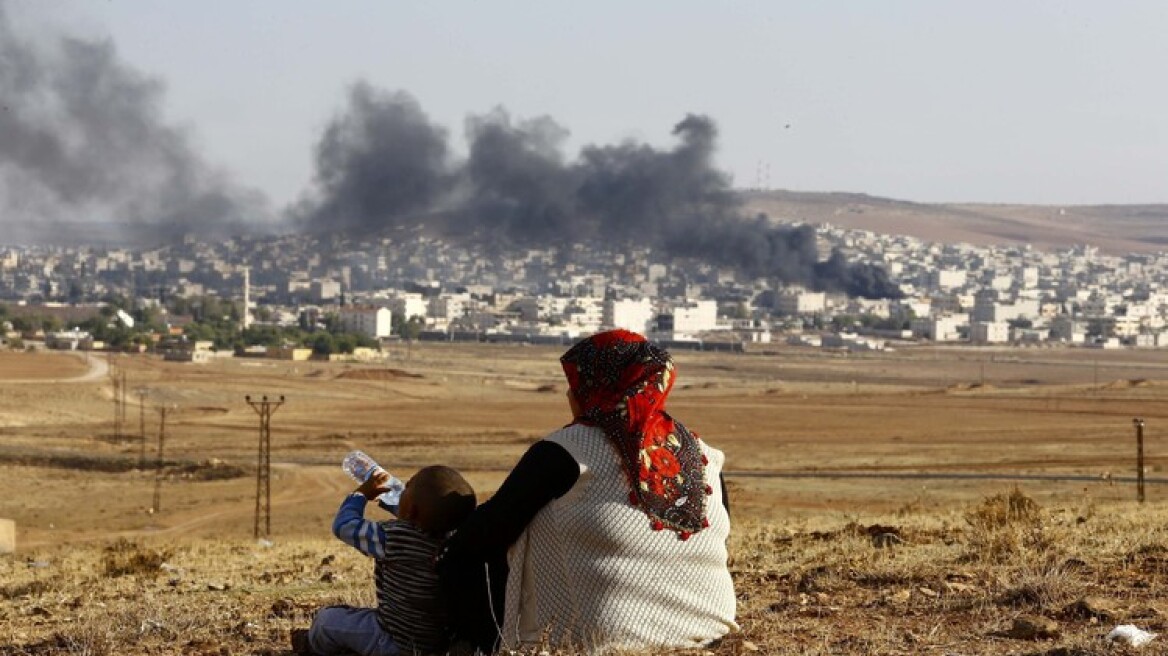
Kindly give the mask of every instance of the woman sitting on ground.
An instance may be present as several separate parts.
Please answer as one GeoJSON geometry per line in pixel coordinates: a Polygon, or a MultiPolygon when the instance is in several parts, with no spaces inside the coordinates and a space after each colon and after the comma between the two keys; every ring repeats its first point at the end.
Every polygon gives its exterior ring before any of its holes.
{"type": "Polygon", "coordinates": [[[463,634],[488,652],[499,644],[511,648],[541,644],[594,651],[611,648],[689,647],[705,645],[735,629],[735,590],[727,567],[728,507],[720,474],[724,457],[664,411],[665,401],[675,381],[674,366],[668,353],[633,332],[618,330],[597,334],[576,344],[560,359],[568,380],[573,422],[531,446],[492,499],[480,506],[448,542],[439,564],[449,590],[457,591],[462,607],[455,609],[463,634]],[[486,580],[492,580],[490,599],[482,589],[486,580]]]}

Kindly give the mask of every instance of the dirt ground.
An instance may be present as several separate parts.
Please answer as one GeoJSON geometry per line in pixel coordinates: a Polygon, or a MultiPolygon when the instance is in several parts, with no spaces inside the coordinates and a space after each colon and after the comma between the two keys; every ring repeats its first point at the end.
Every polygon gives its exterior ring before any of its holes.
{"type": "MultiPolygon", "coordinates": [[[[284,536],[320,536],[343,493],[352,487],[337,466],[347,450],[363,448],[401,477],[431,463],[445,463],[463,470],[483,498],[489,495],[528,445],[569,420],[557,348],[492,345],[417,344],[395,350],[384,364],[366,365],[227,359],[204,365],[168,363],[151,356],[116,356],[112,366],[126,375],[128,403],[118,431],[110,376],[87,382],[34,382],[84,374],[85,359],[51,354],[5,354],[0,362],[0,382],[0,517],[16,519],[21,550],[54,541],[145,535],[224,537],[249,534],[254,527],[259,417],[244,397],[285,398],[272,417],[272,533],[284,536]],[[166,412],[162,476],[156,470],[163,408],[166,412]],[[152,513],[156,488],[160,507],[152,513]]],[[[1151,498],[1163,496],[1164,448],[1156,433],[1168,411],[1168,354],[1156,352],[1020,349],[919,348],[859,356],[779,347],[749,354],[675,353],[680,377],[669,409],[727,455],[727,479],[736,518],[804,527],[921,511],[950,511],[1014,484],[1012,477],[1056,477],[1016,481],[1040,502],[1125,502],[1134,496],[1135,452],[1133,416],[1147,420],[1146,463],[1151,498]]]]}
{"type": "MultiPolygon", "coordinates": [[[[725,453],[734,527],[729,548],[741,630],[696,655],[1019,654],[1041,656],[1135,653],[1104,639],[1112,626],[1129,623],[1160,634],[1168,631],[1168,542],[1163,429],[1168,391],[1168,354],[1157,352],[1020,349],[920,348],[861,355],[779,347],[749,354],[676,353],[679,379],[669,410],[725,453]],[[1135,416],[1146,420],[1147,504],[1135,502],[1135,416]]],[[[0,558],[0,656],[147,653],[165,655],[286,654],[291,630],[307,626],[315,609],[328,604],[373,604],[368,562],[328,534],[335,506],[353,486],[338,466],[348,449],[363,448],[401,477],[433,462],[457,466],[485,499],[528,445],[569,420],[557,348],[416,343],[371,366],[226,359],[203,365],[167,363],[150,356],[92,358],[17,354],[0,360],[0,516],[17,521],[17,552],[0,558]],[[271,526],[255,541],[259,418],[248,401],[280,402],[272,417],[271,526]],[[128,404],[116,414],[113,381],[125,375],[128,404]]],[[[537,648],[522,655],[573,653],[537,648]]],[[[1162,653],[1156,642],[1141,653],[1162,653]]]]}
{"type": "Polygon", "coordinates": [[[25,380],[47,380],[77,377],[89,370],[88,358],[104,357],[96,355],[91,356],[85,353],[0,351],[0,381],[25,380]]]}

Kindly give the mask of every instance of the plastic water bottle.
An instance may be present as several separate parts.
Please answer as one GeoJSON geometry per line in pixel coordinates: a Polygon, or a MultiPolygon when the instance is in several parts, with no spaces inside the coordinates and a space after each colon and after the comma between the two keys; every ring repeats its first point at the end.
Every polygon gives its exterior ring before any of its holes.
{"type": "MultiPolygon", "coordinates": [[[[365,483],[377,470],[386,471],[364,452],[357,450],[349,453],[342,462],[342,469],[358,483],[365,483]]],[[[384,509],[396,515],[401,495],[405,486],[403,481],[389,473],[389,479],[386,485],[389,490],[377,497],[378,504],[384,509]]]]}

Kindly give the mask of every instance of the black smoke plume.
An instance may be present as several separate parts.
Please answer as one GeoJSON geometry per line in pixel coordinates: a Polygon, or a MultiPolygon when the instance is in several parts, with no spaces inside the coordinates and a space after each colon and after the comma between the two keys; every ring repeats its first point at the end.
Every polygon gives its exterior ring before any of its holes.
{"type": "Polygon", "coordinates": [[[347,108],[330,123],[316,150],[316,195],[302,201],[297,211],[301,224],[318,233],[337,231],[361,235],[426,224],[475,239],[477,243],[544,246],[596,240],[617,248],[632,244],[658,248],[671,255],[697,258],[716,265],[736,267],[754,277],[770,277],[820,290],[836,290],[863,297],[900,297],[900,292],[880,267],[851,263],[839,252],[819,262],[815,231],[810,226],[777,226],[764,217],[745,218],[727,176],[714,167],[717,127],[706,116],[688,115],[672,130],[678,144],[668,150],[630,141],[612,145],[585,147],[573,162],[562,154],[568,131],[546,116],[517,122],[502,108],[467,120],[466,132],[469,150],[465,161],[451,161],[445,131],[433,124],[412,97],[403,93],[382,93],[360,83],[351,91],[347,108]]]}
{"type": "Polygon", "coordinates": [[[362,233],[374,225],[387,226],[435,209],[452,188],[445,130],[432,124],[414,99],[405,93],[382,93],[361,82],[350,89],[348,111],[332,119],[315,150],[316,180],[319,200],[302,202],[296,210],[300,220],[315,232],[334,231],[362,233]]]}
{"type": "Polygon", "coordinates": [[[164,122],[160,108],[165,90],[160,81],[143,75],[120,62],[112,42],[67,37],[31,40],[17,36],[8,18],[6,0],[0,0],[0,231],[13,234],[23,225],[81,224],[99,220],[134,226],[162,237],[189,231],[212,232],[237,231],[265,215],[265,201],[259,192],[238,188],[200,158],[183,129],[164,122]]]}

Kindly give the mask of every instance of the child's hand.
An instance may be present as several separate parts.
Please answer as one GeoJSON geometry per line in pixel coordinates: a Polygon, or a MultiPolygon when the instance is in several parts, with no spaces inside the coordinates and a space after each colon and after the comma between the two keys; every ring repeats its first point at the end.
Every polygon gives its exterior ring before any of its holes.
{"type": "Polygon", "coordinates": [[[389,490],[388,485],[390,477],[389,473],[382,469],[377,469],[369,478],[356,489],[356,492],[362,494],[367,500],[371,501],[389,490]]]}

